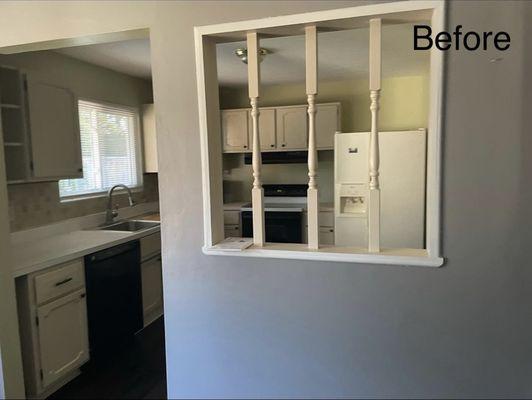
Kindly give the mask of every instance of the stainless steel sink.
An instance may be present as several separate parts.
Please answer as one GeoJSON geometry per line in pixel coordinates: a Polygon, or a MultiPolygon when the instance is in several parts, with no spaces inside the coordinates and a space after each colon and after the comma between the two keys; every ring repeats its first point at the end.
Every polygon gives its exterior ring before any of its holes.
{"type": "Polygon", "coordinates": [[[158,226],[161,224],[158,222],[152,221],[130,220],[126,220],[109,225],[99,228],[100,230],[123,231],[130,232],[134,232],[158,226]]]}

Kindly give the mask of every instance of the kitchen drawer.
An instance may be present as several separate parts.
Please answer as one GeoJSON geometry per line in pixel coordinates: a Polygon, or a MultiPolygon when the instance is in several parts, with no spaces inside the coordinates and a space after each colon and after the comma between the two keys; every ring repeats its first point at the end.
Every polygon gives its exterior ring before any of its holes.
{"type": "Polygon", "coordinates": [[[226,238],[229,237],[241,237],[240,225],[224,225],[224,235],[226,238]]]}
{"type": "Polygon", "coordinates": [[[36,275],[34,279],[36,296],[36,303],[41,304],[47,301],[65,294],[84,286],[85,284],[83,259],[78,259],[64,264],[50,271],[36,275]]]}
{"type": "Polygon", "coordinates": [[[140,239],[141,257],[142,260],[152,257],[152,256],[161,252],[161,237],[160,232],[159,232],[146,236],[140,239]]]}
{"type": "Polygon", "coordinates": [[[320,227],[319,230],[319,244],[328,245],[334,245],[334,229],[331,227],[320,227]]]}
{"type": "Polygon", "coordinates": [[[334,212],[328,211],[320,211],[319,214],[318,218],[320,227],[333,227],[334,225],[334,212]]]}
{"type": "Polygon", "coordinates": [[[224,211],[224,224],[227,225],[238,225],[240,222],[240,211],[224,211]]]}

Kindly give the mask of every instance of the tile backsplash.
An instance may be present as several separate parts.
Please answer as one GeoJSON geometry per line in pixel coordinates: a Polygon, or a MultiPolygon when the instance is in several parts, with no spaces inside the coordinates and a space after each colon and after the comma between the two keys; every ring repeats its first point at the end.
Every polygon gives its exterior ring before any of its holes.
{"type": "MultiPolygon", "coordinates": [[[[18,231],[49,224],[63,220],[105,211],[107,201],[107,197],[97,197],[74,201],[61,202],[59,197],[58,182],[38,182],[12,185],[8,185],[10,224],[11,232],[18,231]]],[[[134,200],[138,203],[158,201],[158,183],[157,174],[145,174],[142,191],[132,193],[134,200]]],[[[115,203],[122,207],[128,206],[127,195],[117,193],[114,197],[115,203]]]]}

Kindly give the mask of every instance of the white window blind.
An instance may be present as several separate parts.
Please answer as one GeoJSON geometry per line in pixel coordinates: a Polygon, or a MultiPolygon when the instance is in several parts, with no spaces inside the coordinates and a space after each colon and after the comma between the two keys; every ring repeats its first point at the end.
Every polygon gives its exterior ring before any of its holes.
{"type": "Polygon", "coordinates": [[[81,144],[83,167],[83,178],[60,180],[59,185],[60,197],[66,197],[103,192],[115,185],[120,183],[131,187],[140,186],[140,158],[137,152],[137,123],[138,112],[130,108],[101,104],[85,101],[79,101],[79,113],[81,144]]]}

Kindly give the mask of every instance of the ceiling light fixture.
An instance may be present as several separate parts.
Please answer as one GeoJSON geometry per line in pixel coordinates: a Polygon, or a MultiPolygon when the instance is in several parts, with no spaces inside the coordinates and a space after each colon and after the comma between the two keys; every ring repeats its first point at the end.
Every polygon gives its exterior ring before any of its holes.
{"type": "MultiPolygon", "coordinates": [[[[245,64],[247,64],[248,57],[247,56],[247,48],[239,48],[235,50],[235,55],[245,64]]],[[[259,62],[262,62],[264,57],[268,54],[272,53],[271,52],[270,50],[264,48],[260,48],[259,53],[259,62]]]]}

